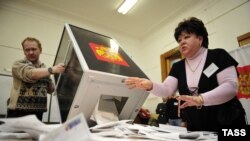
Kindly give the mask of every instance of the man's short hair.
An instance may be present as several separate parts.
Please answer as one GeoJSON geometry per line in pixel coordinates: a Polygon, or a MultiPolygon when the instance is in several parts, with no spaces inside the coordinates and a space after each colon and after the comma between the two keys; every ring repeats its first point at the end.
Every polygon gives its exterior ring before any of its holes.
{"type": "Polygon", "coordinates": [[[21,42],[23,49],[24,47],[24,43],[27,41],[35,41],[38,45],[38,46],[41,51],[42,47],[41,42],[37,39],[33,37],[26,37],[22,42],[22,44],[21,42]]]}

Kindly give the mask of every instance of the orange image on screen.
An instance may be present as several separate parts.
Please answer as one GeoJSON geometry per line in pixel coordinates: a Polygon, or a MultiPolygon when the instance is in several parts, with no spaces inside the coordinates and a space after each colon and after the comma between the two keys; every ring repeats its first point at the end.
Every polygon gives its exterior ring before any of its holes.
{"type": "Polygon", "coordinates": [[[128,64],[119,53],[113,52],[110,51],[110,48],[90,42],[89,45],[91,48],[97,59],[103,61],[116,64],[121,65],[128,67],[130,66],[128,64]]]}

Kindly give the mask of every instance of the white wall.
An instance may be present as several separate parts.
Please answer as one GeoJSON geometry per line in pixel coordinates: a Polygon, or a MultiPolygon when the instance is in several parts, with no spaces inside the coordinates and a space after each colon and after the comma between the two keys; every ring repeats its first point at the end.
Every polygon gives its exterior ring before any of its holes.
{"type": "MultiPolygon", "coordinates": [[[[21,43],[24,38],[28,36],[32,36],[38,38],[41,42],[43,47],[43,51],[41,56],[41,60],[44,61],[47,66],[51,66],[54,62],[54,58],[58,47],[63,29],[65,23],[68,23],[97,32],[114,38],[121,44],[122,48],[132,56],[137,56],[133,54],[137,49],[135,48],[139,45],[139,41],[112,31],[108,29],[103,29],[92,23],[83,20],[78,17],[73,16],[66,13],[60,13],[51,9],[46,9],[43,7],[37,7],[37,5],[34,5],[28,1],[22,0],[1,0],[0,3],[0,42],[0,59],[9,61],[1,61],[0,68],[0,74],[10,74],[4,70],[5,68],[10,71],[12,62],[17,59],[24,58],[22,50],[21,43]]],[[[133,58],[136,59],[136,57],[133,58]]]]}
{"type": "Polygon", "coordinates": [[[5,116],[7,112],[7,100],[9,97],[10,96],[4,94],[9,94],[11,90],[9,87],[11,84],[12,86],[12,77],[10,76],[4,75],[0,75],[0,88],[1,92],[0,105],[1,109],[0,107],[0,114],[1,116],[5,116]]]}

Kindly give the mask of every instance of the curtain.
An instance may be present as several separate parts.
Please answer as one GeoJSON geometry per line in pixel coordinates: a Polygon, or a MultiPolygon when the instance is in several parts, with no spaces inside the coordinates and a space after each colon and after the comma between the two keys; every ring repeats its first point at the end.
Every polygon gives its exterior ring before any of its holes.
{"type": "Polygon", "coordinates": [[[247,45],[239,48],[238,48],[229,52],[234,59],[236,59],[239,64],[237,68],[239,75],[238,81],[239,83],[239,87],[237,96],[245,109],[248,121],[248,125],[250,121],[250,44],[247,45]]]}

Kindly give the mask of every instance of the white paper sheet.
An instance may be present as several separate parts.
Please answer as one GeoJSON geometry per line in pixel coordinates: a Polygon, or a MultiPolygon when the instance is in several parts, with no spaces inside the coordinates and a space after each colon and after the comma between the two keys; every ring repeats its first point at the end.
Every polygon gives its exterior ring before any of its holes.
{"type": "Polygon", "coordinates": [[[20,137],[26,138],[26,136],[22,136],[25,134],[18,134],[19,133],[25,133],[29,134],[31,138],[38,139],[41,134],[46,134],[50,132],[56,128],[60,126],[61,125],[47,125],[38,120],[35,115],[27,115],[29,116],[25,116],[16,118],[6,118],[0,119],[0,121],[2,121],[5,123],[0,125],[0,132],[4,133],[5,134],[0,134],[0,138],[6,138],[6,134],[13,135],[14,138],[22,138],[20,137]],[[17,133],[16,134],[12,134],[15,133],[17,133]]]}

